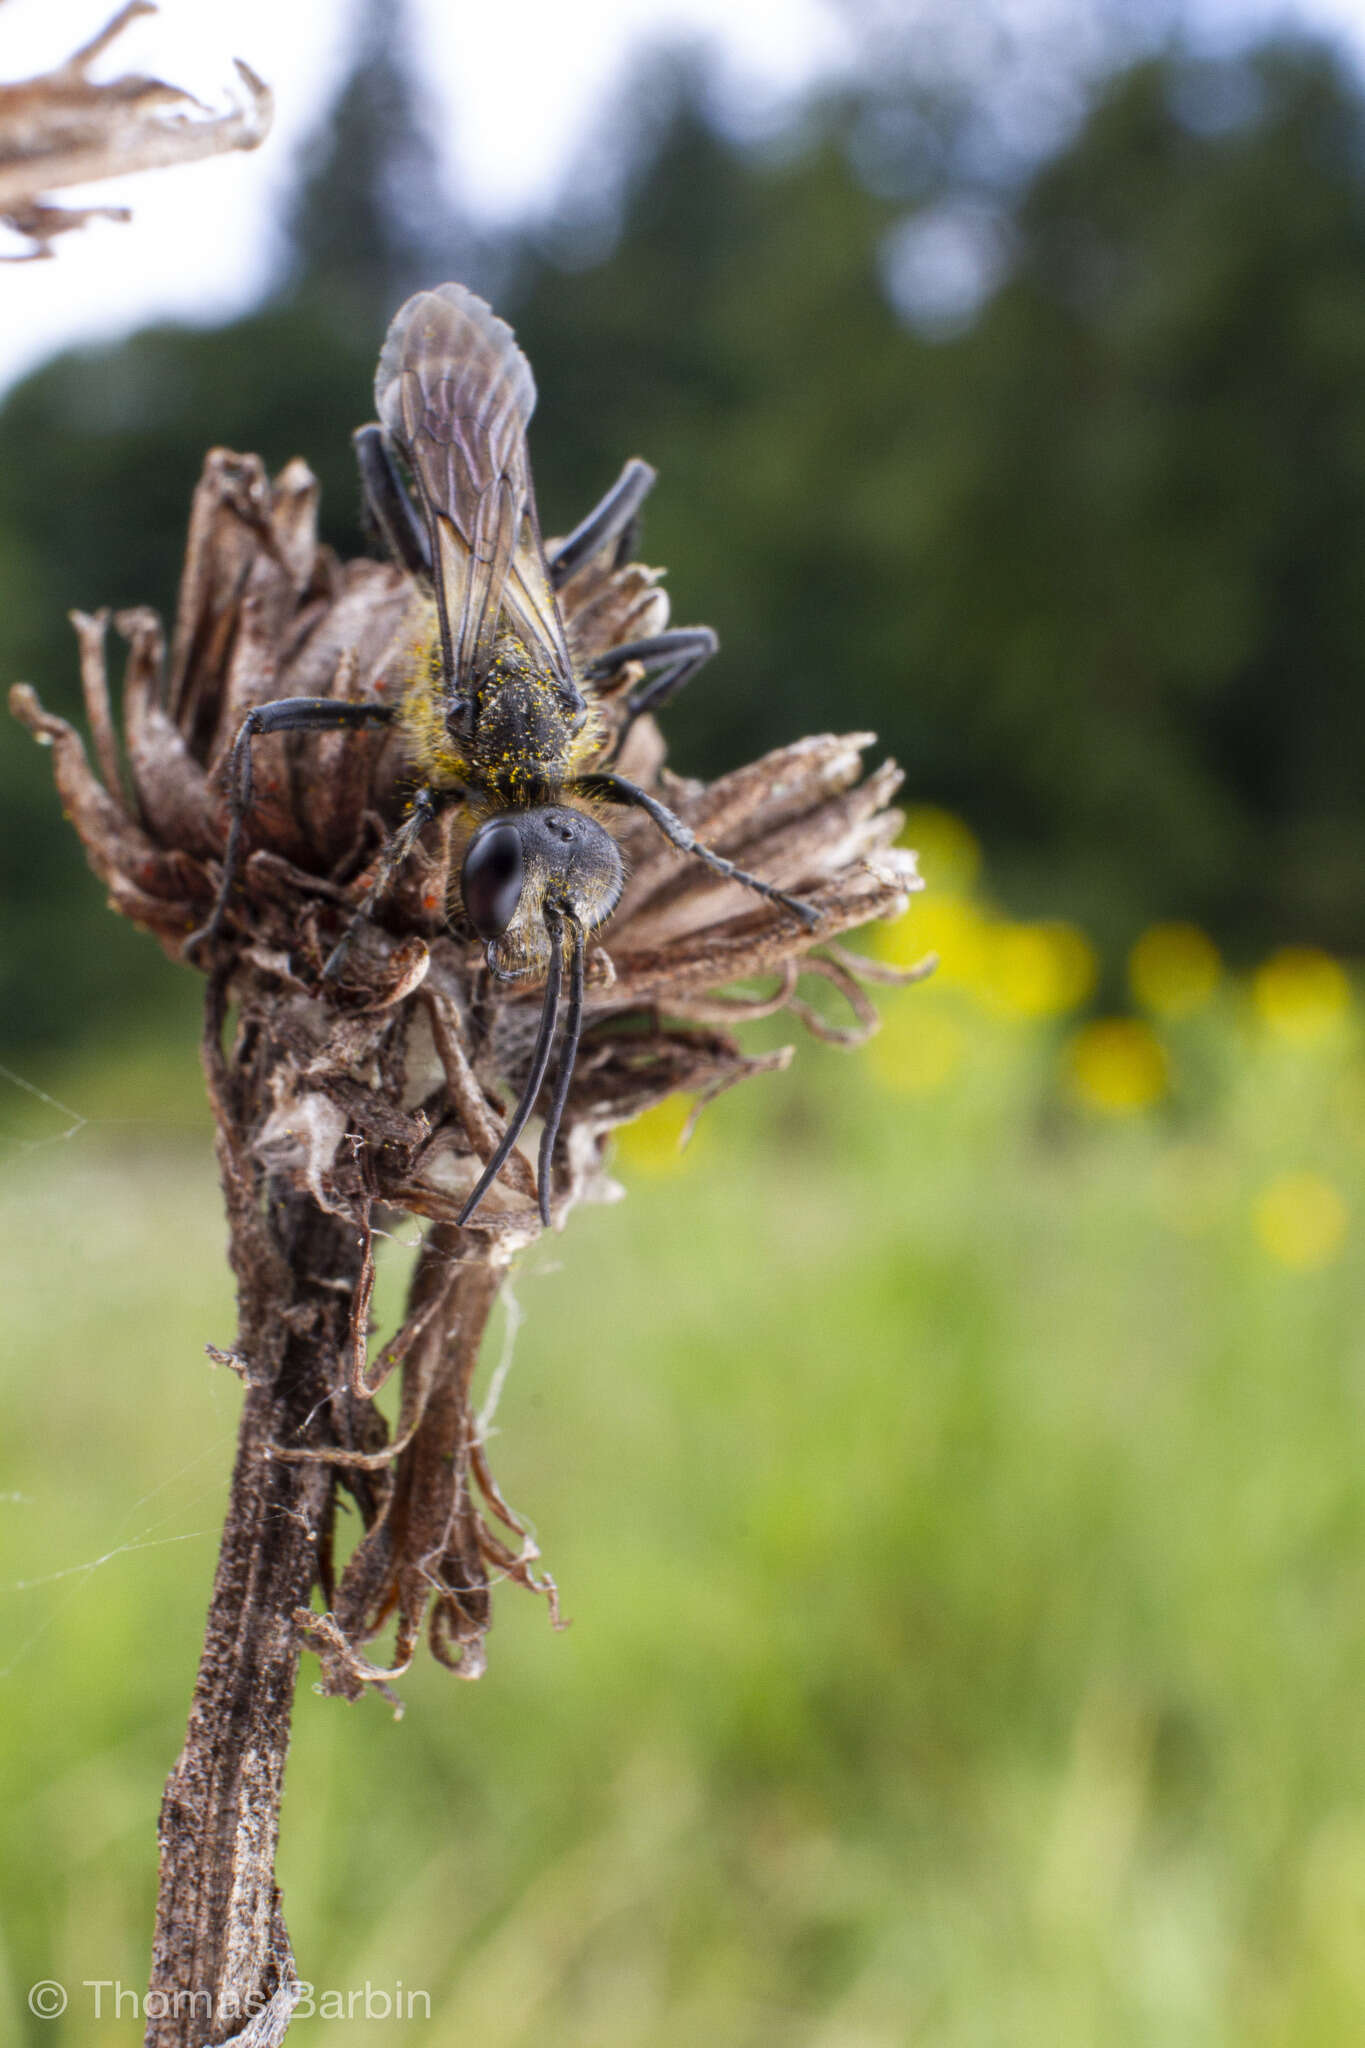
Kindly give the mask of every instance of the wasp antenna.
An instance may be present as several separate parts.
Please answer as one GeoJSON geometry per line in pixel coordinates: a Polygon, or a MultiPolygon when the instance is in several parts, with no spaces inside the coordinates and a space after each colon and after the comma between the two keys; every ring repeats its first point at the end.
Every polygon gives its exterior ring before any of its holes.
{"type": "Polygon", "coordinates": [[[570,995],[559,1067],[552,1101],[542,1133],[538,1161],[538,1188],[541,1219],[548,1229],[551,1223],[550,1200],[552,1157],[575,1065],[581,1025],[584,994],[584,931],[579,918],[569,915],[572,944],[570,974],[570,995]]]}
{"type": "Polygon", "coordinates": [[[557,1019],[562,975],[562,947],[560,941],[560,921],[557,914],[547,912],[545,921],[552,940],[551,952],[540,1024],[526,1087],[495,1151],[459,1214],[458,1222],[461,1227],[469,1222],[509,1156],[529,1117],[544,1081],[549,1062],[557,1019]]]}

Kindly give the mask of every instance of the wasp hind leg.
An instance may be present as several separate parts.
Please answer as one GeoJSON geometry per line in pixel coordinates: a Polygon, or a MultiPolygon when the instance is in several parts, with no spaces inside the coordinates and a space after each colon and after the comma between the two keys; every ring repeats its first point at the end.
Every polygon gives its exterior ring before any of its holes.
{"type": "Polygon", "coordinates": [[[609,757],[613,761],[618,758],[635,719],[658,710],[671,700],[719,649],[718,637],[710,627],[672,628],[652,637],[621,645],[590,663],[585,675],[592,681],[608,674],[626,662],[638,662],[655,671],[629,691],[624,700],[624,715],[609,757]]]}
{"type": "Polygon", "coordinates": [[[614,567],[620,567],[633,546],[635,525],[639,510],[657,478],[653,467],[638,458],[630,459],[618,479],[595,508],[547,558],[552,586],[557,592],[588,559],[615,543],[614,567]]]}
{"type": "Polygon", "coordinates": [[[393,707],[370,702],[317,698],[286,698],[255,707],[245,718],[233,744],[230,768],[229,824],[218,893],[208,921],[187,939],[182,950],[184,958],[192,959],[199,948],[220,937],[242,864],[242,835],[253,797],[252,741],[258,736],[291,732],[346,731],[391,724],[395,715],[393,707]]]}
{"type": "Polygon", "coordinates": [[[387,435],[378,423],[370,423],[356,430],[352,437],[367,511],[392,557],[413,577],[428,584],[434,575],[431,535],[397,467],[387,435]]]}
{"type": "Polygon", "coordinates": [[[596,772],[576,779],[570,786],[572,792],[642,809],[673,846],[699,860],[718,875],[738,883],[793,913],[811,928],[819,922],[820,910],[744,869],[700,841],[684,821],[641,788],[614,772],[596,772]]]}

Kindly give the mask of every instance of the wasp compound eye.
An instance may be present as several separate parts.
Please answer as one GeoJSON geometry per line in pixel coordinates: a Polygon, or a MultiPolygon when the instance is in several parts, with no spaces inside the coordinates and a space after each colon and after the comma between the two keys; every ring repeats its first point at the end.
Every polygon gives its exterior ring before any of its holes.
{"type": "Polygon", "coordinates": [[[461,890],[466,911],[479,936],[487,941],[504,935],[516,912],[524,880],[524,855],[520,836],[514,825],[503,822],[487,826],[471,841],[463,864],[461,890]]]}

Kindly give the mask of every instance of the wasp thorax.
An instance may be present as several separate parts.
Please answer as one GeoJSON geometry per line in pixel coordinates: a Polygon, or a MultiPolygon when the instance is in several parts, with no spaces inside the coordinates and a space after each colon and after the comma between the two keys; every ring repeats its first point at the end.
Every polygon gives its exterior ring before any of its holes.
{"type": "Polygon", "coordinates": [[[612,836],[592,817],[568,805],[559,804],[501,813],[483,823],[470,841],[462,869],[461,889],[466,911],[477,933],[487,942],[489,963],[500,973],[514,975],[542,967],[550,951],[550,928],[567,916],[589,931],[607,919],[619,899],[625,879],[621,856],[612,836]]]}

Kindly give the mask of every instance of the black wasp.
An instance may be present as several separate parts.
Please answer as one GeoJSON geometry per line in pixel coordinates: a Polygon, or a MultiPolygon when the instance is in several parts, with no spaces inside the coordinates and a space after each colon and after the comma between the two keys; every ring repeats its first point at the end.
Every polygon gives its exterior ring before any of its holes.
{"type": "Polygon", "coordinates": [[[545,973],[545,993],[530,1070],[518,1105],[459,1217],[467,1223],[495,1180],[532,1112],[549,1068],[568,953],[569,996],[562,1053],[539,1151],[539,1210],[548,1225],[551,1157],[574,1066],[583,1011],[585,935],[610,917],[624,886],[622,856],[597,811],[604,804],[643,809],[673,845],[814,924],[817,911],[702,845],[681,818],[609,767],[633,718],[662,706],[717,649],[710,628],[673,629],[615,648],[576,676],[555,593],[587,558],[626,539],[655,472],[633,460],[600,504],[547,559],[537,521],[525,435],[537,396],[530,367],[508,326],[466,288],[450,282],[410,298],[390,323],[374,386],[379,420],[354,435],[367,502],[387,544],[419,586],[426,615],[419,654],[401,704],[290,697],[253,708],[233,742],[229,834],[219,894],[209,922],[186,949],[219,935],[238,872],[243,828],[252,800],[251,742],[257,735],[398,724],[407,738],[418,781],[408,814],[383,851],[372,888],[323,970],[335,980],[353,935],[429,823],[451,802],[463,802],[478,821],[463,860],[460,889],[464,909],[499,979],[545,973]],[[628,661],[642,664],[646,676],[626,696],[622,723],[610,753],[592,684],[628,661]]]}

